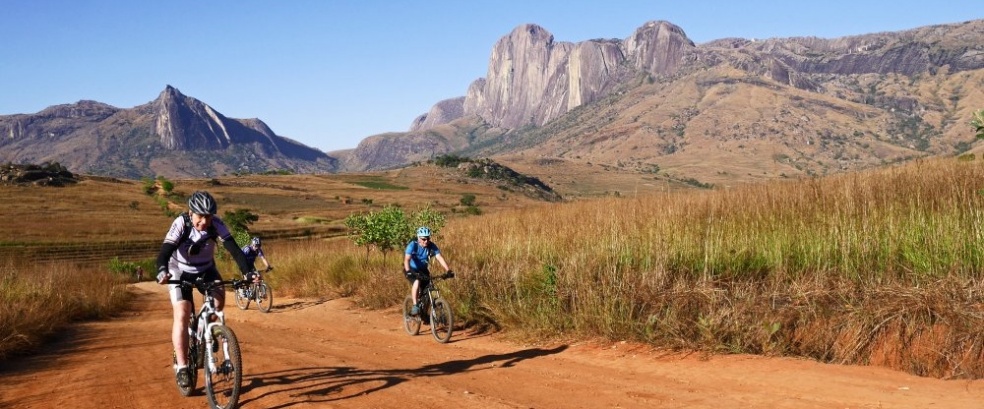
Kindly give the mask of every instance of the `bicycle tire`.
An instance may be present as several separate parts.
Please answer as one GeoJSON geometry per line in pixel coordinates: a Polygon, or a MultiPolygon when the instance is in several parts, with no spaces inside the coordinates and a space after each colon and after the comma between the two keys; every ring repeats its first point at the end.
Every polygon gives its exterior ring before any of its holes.
{"type": "Polygon", "coordinates": [[[434,299],[433,307],[430,312],[431,322],[431,331],[435,340],[441,343],[447,343],[451,338],[453,327],[453,316],[449,304],[441,298],[434,299]]]}
{"type": "Polygon", "coordinates": [[[205,368],[203,369],[206,393],[209,403],[213,409],[232,409],[237,407],[240,393],[242,378],[242,361],[241,352],[236,335],[230,328],[224,325],[216,325],[212,327],[213,349],[205,348],[207,356],[205,368]],[[209,367],[214,365],[214,370],[209,367]]]}
{"type": "Polygon", "coordinates": [[[272,289],[263,281],[256,286],[256,290],[254,294],[257,307],[262,312],[267,313],[272,309],[273,301],[272,289]]]}
{"type": "Polygon", "coordinates": [[[418,335],[421,324],[420,317],[411,315],[411,310],[413,306],[413,301],[411,296],[407,296],[404,301],[403,306],[403,324],[405,331],[412,336],[418,335]]]}
{"type": "Polygon", "coordinates": [[[249,286],[241,288],[234,288],[233,292],[234,292],[236,304],[242,310],[247,310],[250,302],[250,297],[245,297],[242,292],[249,286]]]}

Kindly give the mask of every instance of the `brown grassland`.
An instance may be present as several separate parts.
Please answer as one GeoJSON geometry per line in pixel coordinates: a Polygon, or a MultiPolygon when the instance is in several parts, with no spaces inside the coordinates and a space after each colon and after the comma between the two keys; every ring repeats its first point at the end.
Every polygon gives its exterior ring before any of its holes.
{"type": "MultiPolygon", "coordinates": [[[[427,165],[374,174],[261,176],[175,181],[175,191],[185,195],[204,188],[218,196],[221,211],[246,207],[261,217],[252,230],[270,238],[265,248],[277,270],[269,280],[284,296],[349,296],[369,309],[391,307],[401,300],[407,285],[397,272],[399,256],[360,248],[344,237],[341,221],[350,214],[375,210],[392,203],[410,211],[426,206],[446,214],[448,222],[434,237],[463,279],[448,282],[446,295],[463,323],[474,328],[497,329],[525,338],[598,338],[635,341],[670,349],[803,357],[825,362],[877,365],[925,376],[975,379],[984,377],[984,310],[981,305],[984,252],[984,162],[947,158],[829,177],[766,182],[711,190],[679,189],[653,179],[601,173],[595,180],[612,180],[606,196],[601,183],[583,182],[589,193],[557,189],[567,197],[592,196],[562,203],[543,203],[427,165]],[[466,217],[458,205],[462,194],[475,194],[483,215],[466,217]]],[[[108,243],[107,248],[127,246],[129,241],[159,242],[170,222],[154,200],[142,193],[138,181],[114,181],[92,178],[66,188],[0,187],[7,204],[0,212],[7,224],[0,232],[0,306],[0,356],[37,346],[59,324],[39,315],[43,305],[66,309],[68,319],[111,315],[121,305],[110,281],[105,264],[62,261],[37,263],[22,256],[27,248],[46,248],[72,243],[108,243]],[[62,287],[72,276],[97,285],[62,287]],[[35,328],[30,324],[44,320],[49,328],[35,328]]],[[[146,261],[156,254],[152,246],[143,253],[123,256],[130,261],[146,261]]],[[[577,178],[561,172],[541,179],[577,178]]],[[[226,259],[221,271],[235,271],[226,259]]],[[[114,253],[98,250],[108,260],[114,253]]],[[[115,277],[120,284],[132,277],[115,277]]]]}

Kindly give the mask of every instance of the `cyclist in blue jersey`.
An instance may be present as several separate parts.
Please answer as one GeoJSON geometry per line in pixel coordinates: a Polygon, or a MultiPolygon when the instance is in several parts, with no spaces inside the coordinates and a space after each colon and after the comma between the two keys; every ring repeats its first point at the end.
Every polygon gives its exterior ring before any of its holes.
{"type": "Polygon", "coordinates": [[[408,243],[405,251],[404,266],[405,275],[408,281],[412,283],[411,290],[411,295],[413,302],[413,306],[411,310],[411,315],[417,315],[420,311],[420,307],[418,304],[418,292],[421,287],[426,285],[430,281],[429,261],[430,257],[434,257],[440,264],[446,272],[449,277],[455,276],[436,244],[430,240],[431,231],[427,226],[418,228],[416,233],[417,239],[408,243]]]}

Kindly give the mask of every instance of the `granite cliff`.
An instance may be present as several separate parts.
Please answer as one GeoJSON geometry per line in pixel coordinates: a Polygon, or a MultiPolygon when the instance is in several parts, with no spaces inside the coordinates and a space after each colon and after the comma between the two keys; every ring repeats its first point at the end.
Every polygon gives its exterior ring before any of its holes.
{"type": "Polygon", "coordinates": [[[773,161],[760,151],[772,148],[776,157],[802,157],[817,154],[822,165],[801,164],[785,173],[827,173],[833,169],[853,169],[935,154],[953,154],[973,148],[973,139],[961,139],[959,119],[984,105],[984,88],[979,81],[984,61],[984,19],[960,23],[828,39],[811,37],[759,39],[726,38],[695,45],[680,27],[665,21],[646,22],[625,39],[598,39],[574,43],[558,41],[544,28],[533,24],[520,25],[493,46],[486,75],[468,86],[465,96],[443,101],[414,121],[408,132],[378,135],[365,139],[356,149],[343,153],[346,170],[381,169],[427,159],[439,154],[506,155],[527,154],[615,164],[620,161],[684,163],[713,155],[713,145],[738,138],[769,139],[756,153],[732,154],[743,161],[773,161]],[[836,139],[849,146],[818,151],[815,144],[789,150],[781,146],[816,142],[822,139],[836,139]],[[792,135],[815,134],[794,143],[792,135]],[[880,149],[861,148],[886,143],[891,146],[880,149]],[[771,129],[761,118],[773,116],[771,129]]]}

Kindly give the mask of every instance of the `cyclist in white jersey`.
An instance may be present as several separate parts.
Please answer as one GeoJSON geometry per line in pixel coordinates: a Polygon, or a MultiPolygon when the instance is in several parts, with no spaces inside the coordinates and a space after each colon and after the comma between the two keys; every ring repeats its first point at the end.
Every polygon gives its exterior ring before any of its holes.
{"type": "MultiPolygon", "coordinates": [[[[157,280],[159,284],[165,284],[169,279],[193,282],[200,277],[206,280],[221,280],[214,258],[219,241],[231,255],[244,276],[251,273],[252,267],[235,242],[227,226],[216,216],[217,206],[213,197],[205,191],[196,191],[188,201],[189,209],[188,214],[177,217],[172,223],[166,235],[156,262],[158,270],[157,280]]],[[[174,284],[169,284],[169,293],[173,311],[172,340],[177,362],[175,372],[179,384],[186,387],[190,379],[187,369],[188,319],[193,309],[193,295],[191,289],[174,284]]],[[[220,287],[213,290],[217,310],[222,311],[224,304],[224,288],[220,287]]]]}

